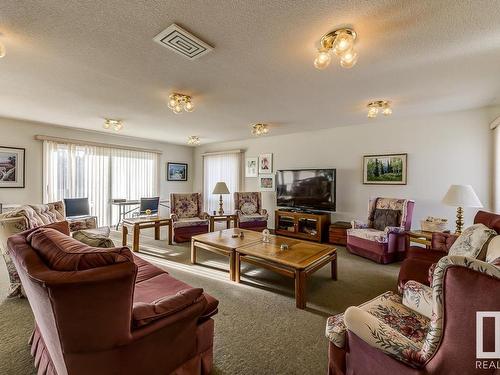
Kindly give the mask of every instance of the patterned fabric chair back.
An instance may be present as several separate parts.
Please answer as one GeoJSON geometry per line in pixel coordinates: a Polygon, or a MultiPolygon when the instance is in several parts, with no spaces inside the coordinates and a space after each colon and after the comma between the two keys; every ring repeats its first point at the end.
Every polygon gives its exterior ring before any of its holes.
{"type": "Polygon", "coordinates": [[[176,214],[180,218],[189,218],[198,217],[203,211],[203,204],[202,197],[200,193],[172,193],[170,196],[171,209],[171,213],[176,214]]]}
{"type": "Polygon", "coordinates": [[[248,203],[254,204],[256,207],[257,212],[260,210],[261,206],[261,193],[259,192],[235,192],[234,195],[235,210],[241,210],[243,204],[248,203]]]}
{"type": "Polygon", "coordinates": [[[399,210],[401,213],[400,218],[401,216],[400,227],[409,230],[411,225],[411,220],[412,214],[409,210],[409,203],[413,208],[414,201],[406,199],[390,198],[377,197],[377,198],[370,199],[369,203],[368,212],[368,227],[371,228],[373,227],[373,221],[374,217],[375,209],[384,209],[399,210]]]}

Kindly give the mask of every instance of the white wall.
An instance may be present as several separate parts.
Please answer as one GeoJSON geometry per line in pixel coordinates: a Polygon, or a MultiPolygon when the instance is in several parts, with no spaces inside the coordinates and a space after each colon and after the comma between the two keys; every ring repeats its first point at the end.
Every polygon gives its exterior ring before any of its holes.
{"type": "Polygon", "coordinates": [[[168,198],[171,192],[192,192],[193,172],[193,148],[161,142],[156,142],[125,137],[113,134],[102,133],[80,130],[64,127],[52,126],[47,124],[10,119],[0,118],[0,146],[22,147],[26,149],[26,167],[25,188],[0,188],[0,203],[9,204],[42,203],[42,142],[34,139],[34,135],[44,135],[89,141],[159,150],[163,152],[161,160],[160,194],[162,198],[168,198]],[[166,165],[167,161],[188,163],[188,182],[176,182],[166,181],[166,165]]]}
{"type": "MultiPolygon", "coordinates": [[[[419,220],[428,216],[448,217],[450,225],[454,229],[455,208],[442,205],[441,200],[450,184],[472,184],[486,209],[490,208],[492,192],[492,136],[488,125],[492,115],[487,109],[481,109],[428,117],[404,119],[379,119],[364,125],[344,127],[279,136],[270,136],[239,141],[211,144],[195,149],[195,174],[194,187],[197,192],[202,190],[202,153],[207,152],[234,149],[245,149],[245,157],[254,157],[262,153],[274,153],[274,170],[290,168],[337,168],[337,213],[333,214],[332,220],[350,220],[354,218],[365,219],[368,199],[377,196],[410,198],[416,201],[412,227],[420,227],[419,220]],[[362,155],[379,153],[408,153],[408,184],[404,186],[362,185],[362,155]]],[[[275,207],[275,193],[263,192],[264,207],[274,213],[275,207]]],[[[244,189],[250,191],[257,189],[257,178],[245,178],[244,189]]],[[[476,210],[465,209],[466,223],[470,223],[476,210]]],[[[274,227],[274,215],[271,215],[270,226],[274,227]]]]}

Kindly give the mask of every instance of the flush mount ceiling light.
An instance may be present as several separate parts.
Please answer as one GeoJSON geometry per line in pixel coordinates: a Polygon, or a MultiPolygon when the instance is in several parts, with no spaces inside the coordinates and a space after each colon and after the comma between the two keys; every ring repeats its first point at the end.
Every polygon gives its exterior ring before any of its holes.
{"type": "Polygon", "coordinates": [[[0,43],[0,58],[1,58],[5,57],[6,53],[6,49],[3,43],[1,41],[0,43]]]}
{"type": "Polygon", "coordinates": [[[252,126],[252,135],[257,136],[265,135],[268,134],[269,130],[268,126],[267,124],[259,123],[252,126]]]}
{"type": "Polygon", "coordinates": [[[122,120],[110,119],[105,119],[103,126],[106,129],[112,129],[116,131],[120,131],[123,127],[123,122],[122,120]]]}
{"type": "Polygon", "coordinates": [[[357,37],[356,33],[353,29],[347,28],[342,28],[325,34],[320,41],[321,46],[318,50],[318,54],[314,62],[314,66],[318,69],[322,70],[330,65],[333,53],[340,58],[340,65],[344,68],[352,68],[356,63],[358,58],[358,54],[354,49],[354,43],[357,37]]]}
{"type": "Polygon", "coordinates": [[[378,114],[380,110],[384,116],[388,116],[392,114],[391,103],[390,101],[384,100],[377,100],[379,101],[375,101],[368,103],[367,107],[368,109],[367,117],[370,118],[375,118],[378,114]]]}
{"type": "Polygon", "coordinates": [[[169,96],[168,107],[176,114],[180,114],[183,110],[187,112],[192,112],[194,109],[194,103],[193,105],[191,96],[186,95],[178,93],[173,93],[169,96]]]}
{"type": "Polygon", "coordinates": [[[195,146],[200,145],[201,142],[199,137],[197,136],[189,136],[187,142],[188,146],[189,145],[195,146]]]}

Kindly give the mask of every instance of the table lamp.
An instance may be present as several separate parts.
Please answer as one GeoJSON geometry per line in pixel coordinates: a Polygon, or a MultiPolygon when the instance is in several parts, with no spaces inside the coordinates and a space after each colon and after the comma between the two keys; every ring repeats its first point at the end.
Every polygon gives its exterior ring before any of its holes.
{"type": "Polygon", "coordinates": [[[483,207],[482,204],[473,189],[471,185],[451,185],[443,199],[442,202],[447,205],[457,207],[456,232],[455,230],[455,234],[461,234],[463,227],[464,223],[463,218],[463,207],[475,207],[479,208],[483,207]]]}
{"type": "Polygon", "coordinates": [[[224,214],[223,207],[223,200],[222,195],[225,194],[230,194],[230,193],[227,186],[225,182],[217,182],[214,189],[212,194],[219,194],[220,196],[219,205],[219,209],[218,213],[219,215],[223,215],[224,214]]]}

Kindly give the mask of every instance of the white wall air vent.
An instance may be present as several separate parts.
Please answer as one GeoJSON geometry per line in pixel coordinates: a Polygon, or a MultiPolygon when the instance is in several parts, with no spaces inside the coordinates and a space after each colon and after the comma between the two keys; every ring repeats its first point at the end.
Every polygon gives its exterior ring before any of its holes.
{"type": "Polygon", "coordinates": [[[173,24],[153,38],[154,41],[167,48],[191,60],[196,59],[204,55],[213,50],[213,48],[195,36],[175,24],[173,24]]]}

